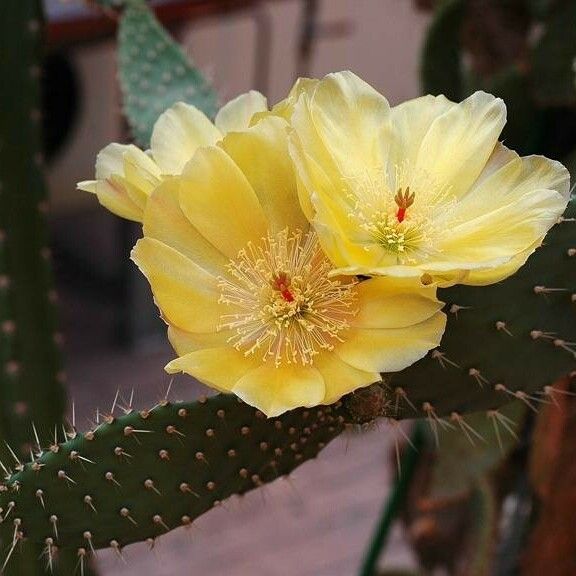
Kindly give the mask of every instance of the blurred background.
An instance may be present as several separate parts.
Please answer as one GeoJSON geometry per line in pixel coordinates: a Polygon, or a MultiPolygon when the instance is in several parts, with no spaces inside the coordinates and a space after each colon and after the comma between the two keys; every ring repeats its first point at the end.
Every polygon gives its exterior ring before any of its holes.
{"type": "MultiPolygon", "coordinates": [[[[44,71],[44,128],[50,201],[50,224],[69,390],[82,428],[96,406],[109,407],[119,386],[125,391],[134,386],[137,406],[160,398],[169,383],[162,367],[172,354],[148,288],[127,256],[138,234],[138,227],[118,218],[100,207],[94,196],[75,190],[77,181],[93,178],[95,158],[100,149],[112,141],[128,141],[129,134],[121,113],[121,95],[116,78],[115,23],[100,11],[80,1],[44,0],[48,19],[48,51],[44,71]]],[[[354,437],[341,438],[328,447],[314,465],[300,467],[291,481],[281,481],[205,515],[192,531],[178,530],[160,539],[152,553],[143,545],[129,546],[124,552],[126,564],[108,550],[98,553],[101,576],[131,576],[136,574],[226,576],[255,574],[270,576],[347,576],[357,573],[390,483],[388,468],[391,434],[376,429],[360,442],[354,437]]],[[[222,103],[254,87],[264,92],[272,104],[283,97],[298,75],[320,76],[333,71],[350,68],[396,103],[419,95],[419,56],[430,15],[417,9],[411,0],[200,0],[169,0],[158,3],[158,17],[184,46],[187,53],[214,84],[222,103]],[[314,26],[313,38],[307,37],[310,24],[314,26]]],[[[415,562],[396,531],[386,561],[410,568],[415,562]]],[[[173,397],[188,399],[206,391],[187,377],[178,377],[172,388],[173,397]]]]}

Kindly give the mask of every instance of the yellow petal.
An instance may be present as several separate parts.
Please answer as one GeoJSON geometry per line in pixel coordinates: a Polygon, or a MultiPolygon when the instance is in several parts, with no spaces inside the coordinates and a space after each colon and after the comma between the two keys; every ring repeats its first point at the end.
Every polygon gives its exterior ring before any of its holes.
{"type": "Polygon", "coordinates": [[[119,176],[112,175],[105,180],[97,180],[95,188],[98,199],[100,204],[115,214],[126,219],[141,222],[143,215],[142,208],[135,203],[133,201],[128,193],[125,179],[119,176]]]}
{"type": "Polygon", "coordinates": [[[223,135],[229,132],[246,130],[250,125],[251,120],[256,113],[268,111],[267,100],[260,92],[252,90],[247,93],[239,96],[229,102],[220,109],[215,119],[215,125],[223,135]]]}
{"type": "Polygon", "coordinates": [[[270,117],[262,120],[253,127],[243,132],[230,133],[223,140],[221,145],[242,171],[256,194],[261,205],[271,231],[275,233],[287,227],[293,230],[299,229],[305,231],[310,227],[298,203],[294,170],[288,152],[287,124],[279,118],[270,117]]]}
{"type": "Polygon", "coordinates": [[[230,392],[240,380],[256,366],[254,358],[248,357],[231,347],[214,348],[198,350],[177,358],[166,365],[165,370],[170,374],[182,372],[189,374],[211,387],[222,392],[230,392]]]}
{"type": "Polygon", "coordinates": [[[77,189],[88,192],[94,194],[96,194],[96,190],[97,182],[96,180],[88,180],[86,181],[82,181],[78,183],[77,184],[77,189]]]}
{"type": "Polygon", "coordinates": [[[336,183],[342,176],[350,177],[373,170],[379,170],[387,153],[390,136],[390,109],[387,100],[370,86],[351,72],[342,72],[335,74],[330,74],[317,84],[311,95],[305,93],[295,105],[292,122],[302,146],[321,163],[324,169],[336,183]]]}
{"type": "Polygon", "coordinates": [[[260,366],[248,372],[236,382],[232,390],[236,395],[249,404],[259,409],[270,417],[278,416],[284,412],[299,407],[312,407],[321,404],[326,394],[324,380],[318,370],[312,367],[304,367],[294,364],[277,366],[268,363],[260,366]]]}
{"type": "Polygon", "coordinates": [[[395,372],[403,369],[425,356],[428,351],[438,346],[445,329],[446,321],[446,315],[439,312],[422,322],[405,328],[385,329],[367,329],[353,328],[344,335],[345,341],[336,348],[336,352],[342,360],[356,368],[370,372],[395,372]]]}
{"type": "Polygon", "coordinates": [[[222,314],[231,312],[229,305],[225,309],[218,302],[220,294],[217,279],[180,253],[159,241],[151,238],[143,238],[138,241],[131,254],[132,259],[137,265],[149,281],[157,304],[167,322],[187,331],[196,332],[215,332],[220,322],[222,314]]]}
{"type": "MultiPolygon", "coordinates": [[[[560,163],[538,156],[521,158],[516,155],[509,155],[510,161],[494,170],[489,164],[486,169],[490,173],[459,202],[451,217],[452,222],[446,223],[450,231],[441,247],[442,251],[453,256],[456,261],[478,264],[499,259],[503,260],[501,265],[492,265],[493,278],[502,278],[502,265],[506,266],[507,274],[514,273],[526,258],[543,239],[547,232],[565,210],[569,194],[569,173],[560,163]],[[511,259],[516,263],[509,267],[511,259]],[[519,256],[527,250],[527,255],[519,256]]],[[[487,270],[482,276],[485,283],[490,277],[487,270]]]]}
{"type": "Polygon", "coordinates": [[[289,150],[296,166],[297,176],[298,194],[301,207],[309,220],[313,222],[321,244],[328,257],[337,267],[346,267],[351,261],[360,266],[370,267],[379,264],[382,256],[382,247],[369,245],[370,237],[348,217],[353,209],[344,196],[335,192],[334,184],[319,164],[303,150],[299,143],[293,142],[289,150]]]}
{"type": "Polygon", "coordinates": [[[402,103],[392,108],[390,114],[396,144],[393,151],[393,161],[399,165],[406,161],[410,166],[415,166],[422,141],[433,123],[438,117],[457,106],[456,102],[452,102],[442,95],[437,96],[426,95],[402,103]]]}
{"type": "Polygon", "coordinates": [[[192,157],[199,147],[212,145],[221,139],[221,133],[208,118],[205,114],[193,106],[181,102],[176,104],[161,115],[155,124],[151,138],[151,150],[154,159],[164,174],[172,174],[176,175],[181,173],[185,165],[192,157]]]}
{"type": "MultiPolygon", "coordinates": [[[[477,92],[465,100],[440,114],[432,123],[421,141],[414,168],[425,172],[441,185],[449,185],[451,195],[458,197],[469,189],[484,168],[495,147],[506,120],[506,108],[502,100],[484,92],[477,92]]],[[[437,108],[440,113],[446,106],[442,105],[437,108]]]]}
{"type": "Polygon", "coordinates": [[[146,154],[136,147],[133,147],[126,151],[123,158],[124,162],[124,174],[128,184],[127,191],[132,201],[144,210],[148,199],[153,190],[158,186],[161,181],[161,175],[160,170],[156,163],[146,154]]]}
{"type": "Polygon", "coordinates": [[[115,175],[124,175],[124,154],[129,150],[136,147],[132,145],[125,145],[114,143],[112,143],[101,150],[97,156],[96,163],[96,180],[103,180],[115,175]]]}
{"type": "Polygon", "coordinates": [[[148,202],[144,217],[143,231],[145,236],[156,239],[173,248],[189,258],[199,266],[216,276],[223,275],[229,259],[219,251],[201,234],[196,230],[185,216],[180,207],[179,201],[181,182],[179,176],[167,180],[154,191],[148,202]]]}
{"type": "Polygon", "coordinates": [[[304,94],[311,95],[320,80],[305,78],[298,78],[286,98],[277,103],[272,109],[271,114],[278,116],[290,122],[295,106],[299,98],[304,94]]]}
{"type": "Polygon", "coordinates": [[[315,358],[313,366],[318,370],[324,379],[326,391],[322,404],[332,404],[348,393],[376,382],[380,381],[381,377],[378,372],[369,372],[355,368],[344,362],[335,353],[324,353],[315,358]]]}
{"type": "Polygon", "coordinates": [[[436,287],[432,285],[424,286],[419,278],[373,278],[362,282],[356,287],[358,312],[351,323],[355,327],[366,329],[405,328],[424,321],[438,313],[445,305],[436,298],[436,287]]]}
{"type": "Polygon", "coordinates": [[[488,285],[502,281],[515,273],[525,264],[528,259],[540,245],[539,241],[527,249],[517,255],[506,263],[492,267],[470,270],[460,282],[467,285],[480,286],[488,285]]]}
{"type": "Polygon", "coordinates": [[[199,150],[185,168],[180,195],[180,205],[183,212],[196,229],[212,244],[230,258],[235,258],[240,250],[245,248],[250,241],[258,241],[266,235],[267,225],[264,213],[256,195],[245,176],[238,167],[224,151],[216,147],[207,147],[199,150]]]}
{"type": "Polygon", "coordinates": [[[229,330],[224,330],[215,332],[203,333],[195,333],[186,331],[169,324],[167,333],[169,341],[179,356],[183,356],[191,352],[202,349],[213,348],[218,348],[228,346],[228,340],[233,333],[229,330]]]}
{"type": "Polygon", "coordinates": [[[100,203],[112,212],[122,217],[136,221],[142,221],[144,207],[151,191],[159,182],[159,169],[155,164],[144,152],[132,145],[111,144],[106,147],[98,154],[96,164],[96,180],[78,183],[78,188],[96,194],[100,203]]]}

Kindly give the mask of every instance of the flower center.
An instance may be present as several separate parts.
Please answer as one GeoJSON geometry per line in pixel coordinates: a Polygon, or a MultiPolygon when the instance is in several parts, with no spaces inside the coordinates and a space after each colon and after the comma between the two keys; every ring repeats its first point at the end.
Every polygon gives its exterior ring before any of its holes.
{"type": "Polygon", "coordinates": [[[400,264],[413,263],[428,259],[439,252],[442,227],[441,223],[452,210],[455,203],[448,187],[439,185],[425,171],[412,169],[407,162],[389,171],[383,170],[349,176],[344,179],[346,194],[352,208],[348,216],[368,234],[369,242],[378,244],[400,264]]]}
{"type": "Polygon", "coordinates": [[[229,276],[218,281],[221,291],[220,302],[228,305],[235,310],[223,315],[218,330],[231,330],[229,342],[246,355],[261,353],[263,361],[273,360],[276,366],[295,363],[306,365],[313,364],[313,358],[323,350],[332,350],[337,342],[342,340],[342,334],[349,326],[349,320],[358,312],[355,306],[357,281],[353,278],[337,279],[327,277],[333,267],[322,251],[314,232],[303,233],[299,231],[291,233],[286,229],[276,234],[270,234],[259,243],[249,243],[228,266],[229,276]]]}

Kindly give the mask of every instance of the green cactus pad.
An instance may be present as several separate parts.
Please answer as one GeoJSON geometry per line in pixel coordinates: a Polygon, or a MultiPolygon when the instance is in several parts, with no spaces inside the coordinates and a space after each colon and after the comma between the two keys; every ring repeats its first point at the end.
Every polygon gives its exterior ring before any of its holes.
{"type": "Polygon", "coordinates": [[[561,106],[573,106],[576,102],[576,83],[574,69],[574,61],[576,53],[576,3],[572,2],[561,2],[551,10],[544,23],[544,32],[535,47],[532,55],[533,65],[532,72],[533,80],[532,89],[537,100],[544,105],[561,106]]]}
{"type": "Polygon", "coordinates": [[[442,94],[452,100],[459,101],[462,97],[464,79],[463,78],[460,44],[461,25],[465,14],[466,6],[465,0],[445,0],[437,10],[423,46],[421,68],[421,78],[423,93],[437,95],[442,94]]]}
{"type": "MultiPolygon", "coordinates": [[[[518,444],[518,438],[527,408],[520,402],[516,401],[505,406],[500,410],[511,430],[495,428],[494,423],[486,413],[471,414],[461,425],[449,429],[438,427],[438,445],[435,451],[427,497],[441,500],[458,498],[468,495],[480,478],[484,478],[498,467],[518,444]]],[[[433,431],[429,430],[428,446],[434,446],[433,431]]]]}
{"type": "Polygon", "coordinates": [[[121,86],[124,96],[124,112],[130,124],[134,137],[143,146],[148,146],[154,124],[161,113],[178,101],[186,102],[196,106],[210,117],[215,116],[217,109],[217,96],[201,73],[192,65],[178,44],[173,41],[151,11],[142,0],[129,0],[121,17],[118,40],[119,69],[121,86]]]}
{"type": "Polygon", "coordinates": [[[481,287],[459,286],[439,291],[439,299],[447,303],[448,324],[440,348],[403,372],[389,376],[390,393],[396,397],[391,415],[398,418],[420,416],[432,418],[495,409],[516,397],[535,408],[545,397],[539,394],[558,379],[576,369],[576,238],[576,203],[571,202],[563,219],[549,232],[544,244],[514,276],[494,285],[481,287]]]}
{"type": "Polygon", "coordinates": [[[74,548],[85,551],[110,546],[118,549],[133,542],[153,539],[176,527],[190,524],[200,515],[234,494],[238,495],[289,473],[304,461],[314,458],[323,447],[341,432],[351,417],[343,402],[330,407],[296,410],[275,419],[267,419],[262,413],[230,396],[222,395],[194,403],[171,404],[165,401],[146,412],[132,412],[118,418],[109,417],[93,431],[80,435],[63,444],[53,446],[37,459],[9,478],[0,496],[3,521],[0,533],[4,542],[11,542],[16,531],[34,543],[74,548]]]}

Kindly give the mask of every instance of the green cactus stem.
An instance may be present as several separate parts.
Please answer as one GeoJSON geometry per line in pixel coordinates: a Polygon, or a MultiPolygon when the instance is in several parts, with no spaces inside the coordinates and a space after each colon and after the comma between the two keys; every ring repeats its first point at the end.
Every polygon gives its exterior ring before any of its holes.
{"type": "MultiPolygon", "coordinates": [[[[53,287],[46,221],[47,195],[43,177],[43,161],[40,136],[40,97],[41,53],[43,22],[40,0],[0,3],[0,74],[4,80],[2,104],[0,108],[0,459],[6,462],[13,452],[18,459],[28,458],[36,443],[35,433],[43,437],[64,421],[65,398],[60,350],[61,336],[57,330],[55,310],[56,294],[53,287]]],[[[31,576],[45,573],[45,559],[39,558],[42,548],[30,547],[27,552],[16,556],[6,572],[18,576],[31,576]]],[[[62,565],[75,567],[76,559],[71,562],[63,554],[62,565]]]]}

